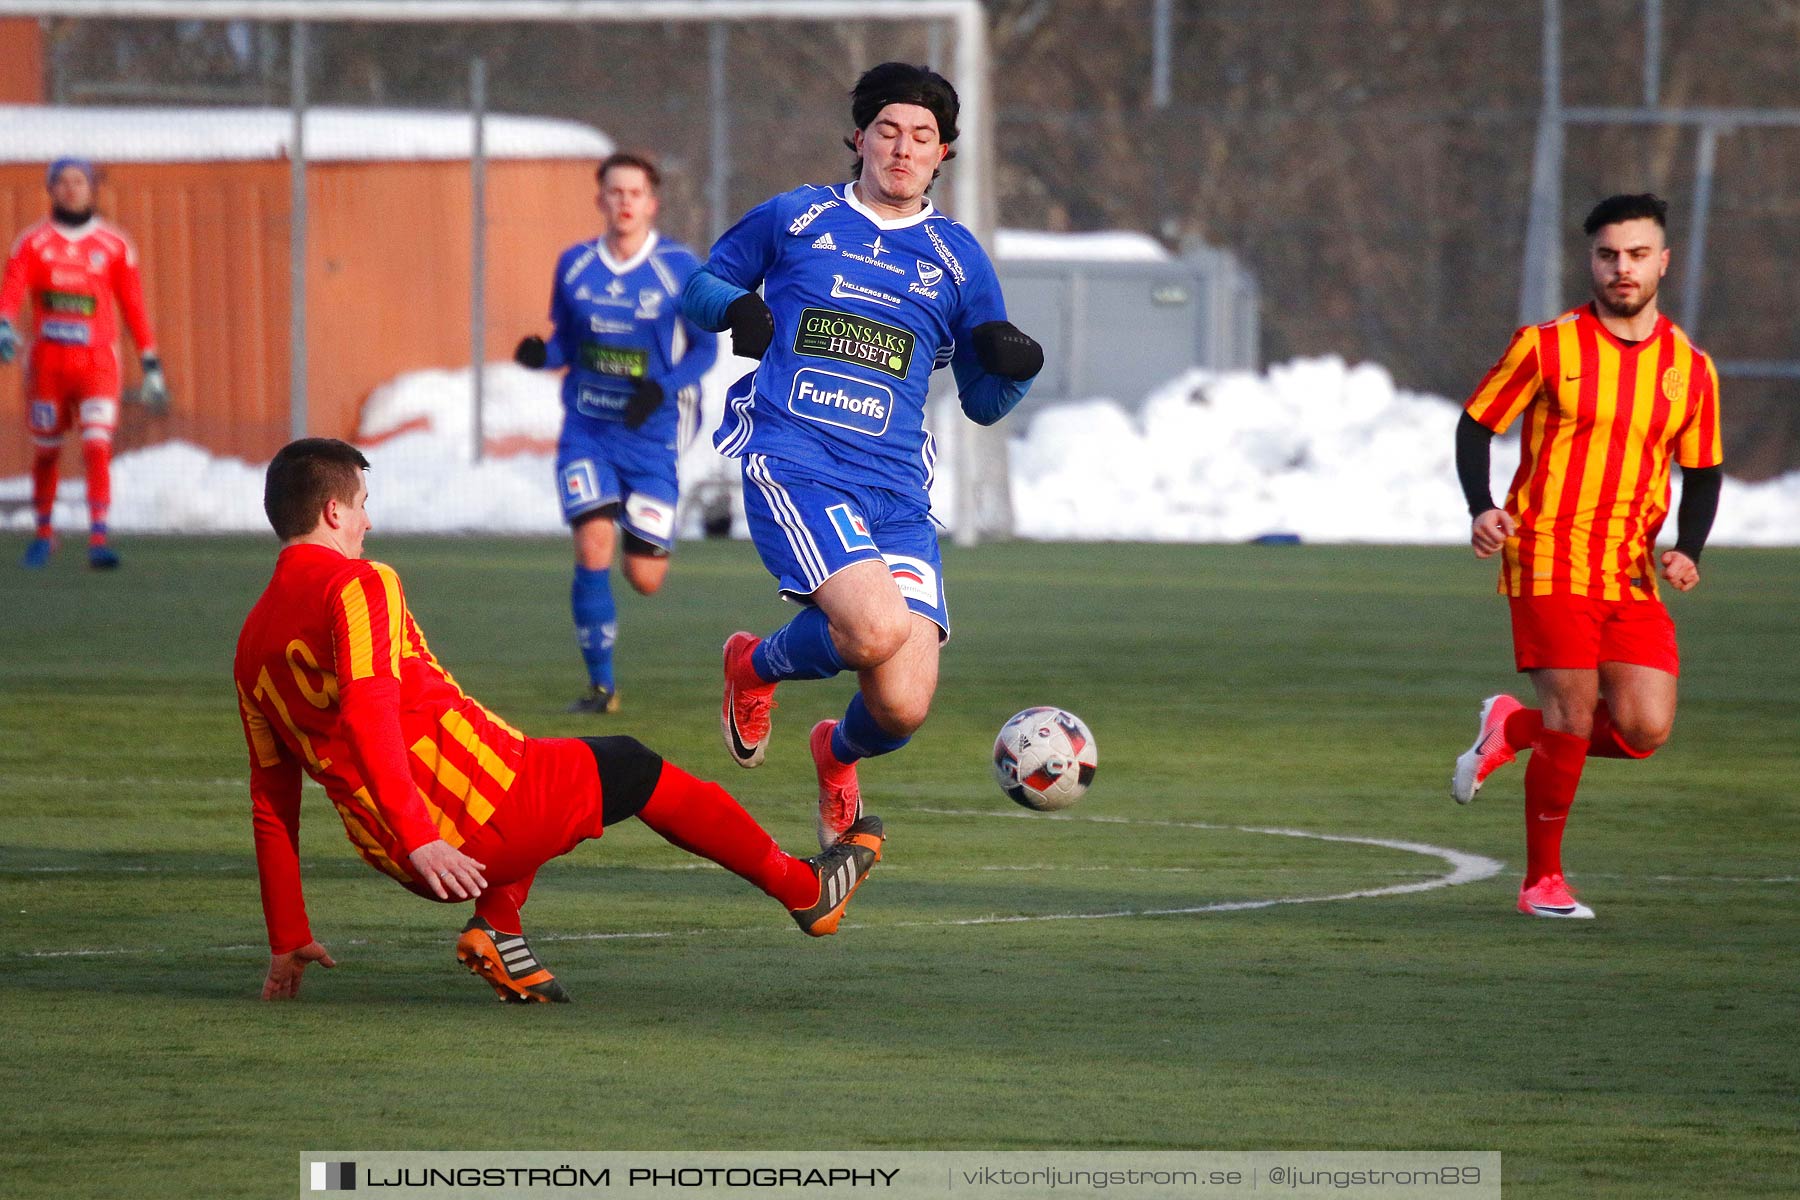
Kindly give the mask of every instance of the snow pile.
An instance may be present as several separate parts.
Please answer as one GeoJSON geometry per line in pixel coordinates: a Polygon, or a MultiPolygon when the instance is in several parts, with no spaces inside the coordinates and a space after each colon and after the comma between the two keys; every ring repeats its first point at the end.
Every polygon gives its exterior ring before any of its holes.
{"type": "MultiPolygon", "coordinates": [[[[1008,447],[1016,530],[1021,537],[1055,540],[1240,541],[1271,533],[1293,533],[1318,542],[1462,543],[1469,525],[1454,466],[1454,432],[1461,408],[1441,398],[1398,390],[1385,368],[1330,357],[1289,362],[1260,375],[1193,370],[1153,393],[1135,416],[1106,400],[1047,408],[1008,447]]],[[[1800,542],[1800,471],[1755,486],[1727,479],[1710,544],[1779,545],[1800,542]]],[[[1517,428],[1493,443],[1491,495],[1503,501],[1519,458],[1517,428]]]]}
{"type": "MultiPolygon", "coordinates": [[[[1008,451],[1018,535],[1045,540],[1241,541],[1273,532],[1324,542],[1462,543],[1468,526],[1453,464],[1454,402],[1399,390],[1383,368],[1323,358],[1291,362],[1260,374],[1192,371],[1161,387],[1134,413],[1102,399],[1048,408],[1014,429],[1008,451]]],[[[557,375],[490,363],[484,373],[485,457],[478,463],[471,452],[472,385],[469,371],[425,371],[402,376],[370,395],[359,436],[373,464],[371,513],[380,532],[485,531],[552,534],[561,531],[553,446],[561,418],[557,375]]],[[[211,457],[191,444],[170,443],[122,455],[116,462],[112,526],[121,531],[263,531],[261,466],[211,457]]],[[[702,434],[682,457],[683,502],[679,535],[696,537],[707,514],[731,514],[736,534],[744,533],[735,465],[718,457],[706,435],[718,424],[725,387],[753,365],[725,353],[703,384],[702,434]]],[[[1758,486],[1726,481],[1714,543],[1779,545],[1800,543],[1800,471],[1758,486]]],[[[29,530],[29,478],[0,479],[0,511],[9,530],[29,530]]],[[[1516,435],[1494,443],[1493,495],[1502,498],[1518,457],[1516,435]]],[[[87,521],[79,483],[65,484],[55,518],[61,527],[81,530],[87,521]]],[[[954,492],[941,485],[936,498],[947,506],[954,492]]]]}

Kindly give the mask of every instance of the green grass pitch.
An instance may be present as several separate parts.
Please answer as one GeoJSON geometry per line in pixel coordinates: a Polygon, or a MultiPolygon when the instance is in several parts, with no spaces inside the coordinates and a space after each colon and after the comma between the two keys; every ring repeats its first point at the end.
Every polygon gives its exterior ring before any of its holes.
{"type": "MultiPolygon", "coordinates": [[[[863,767],[866,805],[886,818],[890,849],[834,939],[804,939],[772,901],[630,823],[544,869],[526,916],[539,950],[577,998],[561,1008],[504,1008],[450,957],[463,910],[422,903],[359,863],[319,791],[307,791],[303,853],[314,926],[341,966],[309,972],[298,1004],[257,1003],[265,961],[229,663],[240,619],[269,574],[270,540],[127,540],[122,572],[90,575],[69,551],[40,576],[0,567],[0,1001],[6,1048],[0,1059],[0,1194],[285,1196],[302,1149],[809,1149],[814,1148],[1499,1149],[1511,1196],[1790,1196],[1800,1192],[1800,853],[1800,558],[1792,551],[1713,550],[1700,591],[1673,599],[1687,666],[1675,739],[1648,763],[1591,762],[1571,821],[1566,861],[1597,922],[1538,922],[1516,915],[1522,770],[1509,767],[1465,810],[1447,799],[1447,777],[1484,694],[1517,687],[1492,568],[1455,549],[997,545],[946,553],[954,624],[933,719],[904,753],[863,767]],[[1021,813],[990,780],[990,738],[1011,712],[1039,702],[1069,706],[1093,726],[1102,764],[1095,787],[1064,821],[1021,813]],[[1371,898],[1187,914],[973,923],[976,918],[1132,913],[1379,889],[1443,876],[1443,860],[1383,846],[1246,832],[1260,826],[1429,844],[1506,861],[1500,875],[1463,886],[1371,898]]],[[[844,705],[849,680],[786,686],[766,766],[739,772],[717,743],[718,646],[732,629],[770,629],[785,612],[745,544],[684,545],[662,596],[621,598],[622,713],[602,724],[560,713],[580,682],[566,611],[568,555],[561,541],[390,539],[375,535],[370,552],[397,566],[431,644],[466,689],[533,734],[626,731],[735,793],[791,849],[814,837],[806,730],[844,705]]]]}

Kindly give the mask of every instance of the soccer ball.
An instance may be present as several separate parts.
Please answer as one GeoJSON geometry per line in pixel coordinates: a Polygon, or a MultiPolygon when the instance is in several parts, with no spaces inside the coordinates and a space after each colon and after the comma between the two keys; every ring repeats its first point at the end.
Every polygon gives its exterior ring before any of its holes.
{"type": "Polygon", "coordinates": [[[1094,737],[1080,717],[1057,707],[1034,707],[1014,715],[1002,726],[994,745],[994,772],[1003,792],[1020,805],[1039,811],[1062,810],[1079,800],[1093,781],[1098,765],[1094,737]]]}

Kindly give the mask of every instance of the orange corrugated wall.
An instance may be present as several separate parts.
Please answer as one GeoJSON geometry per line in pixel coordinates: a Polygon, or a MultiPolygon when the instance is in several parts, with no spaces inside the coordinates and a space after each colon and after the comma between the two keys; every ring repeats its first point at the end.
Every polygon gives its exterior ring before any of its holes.
{"type": "MultiPolygon", "coordinates": [[[[105,169],[99,205],[136,243],[143,264],[148,305],[175,399],[172,413],[157,419],[127,405],[118,438],[123,449],[178,436],[223,454],[263,460],[289,436],[289,176],[284,162],[242,163],[122,164],[105,169]]],[[[467,162],[316,163],[308,169],[308,432],[349,438],[369,390],[405,371],[466,365],[469,357],[471,187],[467,162]]],[[[545,330],[552,271],[559,250],[598,231],[592,161],[583,160],[502,160],[488,163],[487,359],[505,359],[522,333],[545,330]]],[[[18,232],[47,212],[42,165],[0,164],[0,233],[9,249],[18,232]]],[[[18,474],[28,463],[22,370],[1,367],[0,475],[18,474]]],[[[78,453],[65,448],[65,466],[78,466],[78,453]]]]}

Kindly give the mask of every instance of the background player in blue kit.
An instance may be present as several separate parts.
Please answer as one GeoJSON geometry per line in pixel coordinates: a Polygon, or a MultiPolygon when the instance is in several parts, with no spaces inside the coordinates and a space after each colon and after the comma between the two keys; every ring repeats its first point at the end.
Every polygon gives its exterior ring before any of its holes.
{"type": "Polygon", "coordinates": [[[819,838],[829,845],[858,818],[861,802],[855,762],[899,749],[924,722],[936,686],[940,644],[949,630],[938,543],[928,504],[936,448],[923,420],[931,372],[951,365],[965,414],[986,426],[1016,406],[1044,361],[1040,346],[1009,323],[992,265],[970,232],[935,209],[925,195],[957,136],[958,99],[949,82],[926,67],[887,62],[864,73],[851,93],[856,178],[841,186],[804,186],[756,206],[720,238],[683,293],[683,310],[704,329],[732,331],[734,351],[762,363],[731,388],[715,443],[722,453],[742,460],[746,514],[759,553],[784,594],[803,603],[801,614],[765,639],[738,632],[725,643],[722,733],[738,764],[753,768],[764,758],[776,683],[857,671],[860,687],[840,721],[820,721],[809,740],[820,783],[819,838]]]}
{"type": "Polygon", "coordinates": [[[611,713],[619,708],[613,665],[617,615],[609,580],[619,529],[623,531],[624,576],[639,594],[654,594],[666,579],[679,497],[676,456],[697,432],[700,379],[717,359],[717,339],[681,317],[678,297],[698,262],[690,250],[655,231],[660,173],[648,158],[617,152],[600,163],[598,204],[607,226],[602,238],[570,247],[558,259],[551,300],[552,337],[524,337],[515,351],[515,360],[530,368],[568,368],[561,388],[565,414],[555,464],[565,518],[572,528],[576,558],[570,603],[590,686],[569,711],[611,713]]]}

